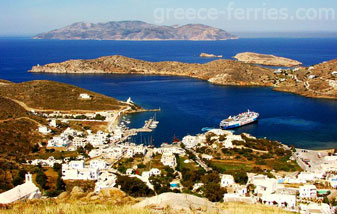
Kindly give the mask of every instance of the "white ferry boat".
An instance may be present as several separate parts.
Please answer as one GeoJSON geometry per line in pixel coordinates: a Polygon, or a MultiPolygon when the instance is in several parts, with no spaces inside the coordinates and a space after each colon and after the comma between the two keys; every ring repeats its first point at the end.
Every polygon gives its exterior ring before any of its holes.
{"type": "Polygon", "coordinates": [[[259,113],[253,112],[249,111],[241,113],[238,115],[234,116],[230,116],[226,119],[220,122],[220,128],[225,129],[232,129],[246,125],[252,123],[256,122],[259,116],[259,113]]]}

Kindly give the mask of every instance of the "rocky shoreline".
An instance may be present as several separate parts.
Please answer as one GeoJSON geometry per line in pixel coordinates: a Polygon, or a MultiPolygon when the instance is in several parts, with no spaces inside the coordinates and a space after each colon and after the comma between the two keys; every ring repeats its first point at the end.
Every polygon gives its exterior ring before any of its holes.
{"type": "Polygon", "coordinates": [[[280,91],[293,93],[308,97],[321,98],[337,99],[337,91],[333,84],[336,80],[336,76],[331,74],[332,70],[337,70],[337,60],[325,62],[323,70],[321,64],[310,68],[304,67],[299,68],[275,71],[269,68],[262,67],[248,63],[241,62],[233,60],[219,59],[205,64],[191,63],[185,63],[172,61],[160,62],[150,62],[117,55],[113,56],[107,56],[89,60],[71,60],[60,63],[53,63],[42,66],[38,65],[33,67],[29,72],[48,73],[66,73],[77,74],[100,73],[131,74],[154,75],[183,76],[201,79],[217,85],[248,86],[265,86],[272,87],[276,90],[280,91]]]}

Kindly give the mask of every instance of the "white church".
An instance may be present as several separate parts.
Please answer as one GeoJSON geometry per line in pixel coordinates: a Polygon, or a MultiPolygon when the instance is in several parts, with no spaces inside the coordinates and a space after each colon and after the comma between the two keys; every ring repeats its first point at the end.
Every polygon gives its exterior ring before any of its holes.
{"type": "Polygon", "coordinates": [[[28,200],[32,199],[39,198],[41,197],[41,193],[38,187],[33,183],[31,174],[26,174],[25,177],[25,183],[17,186],[10,190],[0,194],[0,204],[8,204],[21,200],[28,200]]]}

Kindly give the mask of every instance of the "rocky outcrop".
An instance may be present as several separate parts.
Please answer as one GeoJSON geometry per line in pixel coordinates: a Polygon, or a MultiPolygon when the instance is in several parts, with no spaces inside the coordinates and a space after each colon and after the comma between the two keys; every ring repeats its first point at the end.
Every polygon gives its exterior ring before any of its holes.
{"type": "Polygon", "coordinates": [[[219,212],[219,210],[214,203],[211,202],[206,199],[198,197],[193,195],[177,193],[164,193],[159,195],[144,199],[144,200],[134,205],[135,208],[148,208],[156,210],[172,210],[179,211],[185,213],[185,212],[200,213],[215,213],[219,212]]]}
{"type": "Polygon", "coordinates": [[[224,56],[222,55],[216,55],[212,54],[202,53],[201,52],[200,57],[205,58],[221,58],[224,56]]]}
{"type": "Polygon", "coordinates": [[[117,56],[108,56],[90,60],[71,60],[60,63],[54,63],[41,66],[34,66],[29,72],[62,73],[109,73],[132,74],[155,75],[164,75],[185,76],[205,80],[213,84],[224,85],[253,86],[271,86],[276,90],[294,93],[309,97],[326,98],[337,99],[337,94],[333,82],[337,77],[333,73],[337,67],[337,60],[321,64],[309,69],[304,67],[285,70],[280,73],[268,68],[261,67],[253,64],[230,60],[220,59],[205,64],[176,62],[172,61],[160,62],[149,62],[116,55],[117,56]],[[317,78],[312,78],[313,75],[317,78]]]}
{"type": "Polygon", "coordinates": [[[293,67],[301,65],[302,63],[298,61],[282,57],[277,57],[279,56],[261,54],[249,52],[244,52],[246,53],[240,53],[233,57],[236,59],[242,62],[256,64],[270,66],[290,67],[293,67]]]}
{"type": "Polygon", "coordinates": [[[136,203],[136,200],[125,193],[119,189],[115,188],[111,188],[103,189],[99,192],[85,192],[79,187],[75,186],[70,193],[66,192],[61,193],[57,198],[56,200],[59,202],[68,202],[81,201],[89,203],[95,203],[102,204],[107,203],[115,205],[133,204],[136,203]]]}
{"type": "Polygon", "coordinates": [[[36,39],[48,39],[71,40],[218,40],[237,39],[237,37],[221,29],[199,24],[191,24],[180,26],[160,26],[138,21],[122,21],[118,22],[113,22],[93,24],[81,22],[72,24],[63,28],[54,30],[46,33],[42,33],[32,38],[36,39]]]}

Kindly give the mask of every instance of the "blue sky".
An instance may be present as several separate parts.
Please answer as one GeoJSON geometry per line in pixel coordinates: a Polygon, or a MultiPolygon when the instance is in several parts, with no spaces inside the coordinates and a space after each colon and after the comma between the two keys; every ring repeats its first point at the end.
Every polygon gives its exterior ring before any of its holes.
{"type": "Polygon", "coordinates": [[[264,32],[313,31],[337,31],[337,0],[326,0],[322,1],[314,0],[284,0],[280,1],[270,0],[238,0],[234,1],[220,0],[108,0],[0,0],[0,35],[32,35],[58,28],[77,22],[82,21],[94,23],[101,22],[125,20],[140,20],[152,23],[171,25],[176,24],[199,23],[206,24],[224,29],[230,32],[264,32]],[[272,15],[275,10],[279,13],[282,8],[287,10],[288,17],[285,19],[275,18],[277,15],[268,18],[264,17],[263,11],[271,11],[272,15]],[[190,18],[186,14],[187,10],[197,13],[203,14],[203,17],[197,16],[190,18]],[[326,17],[323,9],[329,9],[328,19],[326,17]],[[205,14],[211,12],[212,17],[205,18],[205,14]],[[228,8],[231,4],[231,15],[228,15],[228,8]],[[302,15],[300,19],[294,17],[297,13],[302,15]],[[233,12],[240,14],[239,19],[233,12]],[[178,18],[173,12],[179,13],[178,18]],[[256,12],[257,8],[264,9],[256,12]],[[258,18],[254,20],[254,13],[258,18]],[[214,16],[214,10],[218,14],[214,16]],[[330,12],[333,11],[334,15],[330,12]]]}

